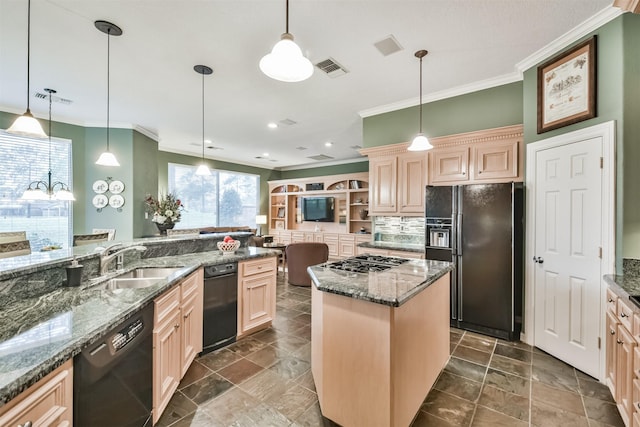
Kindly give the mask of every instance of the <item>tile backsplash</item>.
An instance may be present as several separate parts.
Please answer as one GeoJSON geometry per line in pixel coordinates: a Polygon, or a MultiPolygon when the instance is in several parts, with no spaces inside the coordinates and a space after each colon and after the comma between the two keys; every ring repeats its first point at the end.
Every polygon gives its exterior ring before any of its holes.
{"type": "Polygon", "coordinates": [[[373,218],[372,222],[373,226],[374,241],[416,244],[424,245],[425,231],[425,219],[422,217],[408,217],[386,216],[378,216],[373,218]]]}

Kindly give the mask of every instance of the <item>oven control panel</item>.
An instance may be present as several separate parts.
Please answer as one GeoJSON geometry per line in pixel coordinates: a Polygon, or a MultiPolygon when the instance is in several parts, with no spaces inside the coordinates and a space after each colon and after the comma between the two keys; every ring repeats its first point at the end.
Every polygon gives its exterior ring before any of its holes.
{"type": "Polygon", "coordinates": [[[111,339],[111,343],[115,351],[119,351],[123,348],[130,342],[143,330],[144,326],[142,319],[138,319],[113,335],[111,339]]]}

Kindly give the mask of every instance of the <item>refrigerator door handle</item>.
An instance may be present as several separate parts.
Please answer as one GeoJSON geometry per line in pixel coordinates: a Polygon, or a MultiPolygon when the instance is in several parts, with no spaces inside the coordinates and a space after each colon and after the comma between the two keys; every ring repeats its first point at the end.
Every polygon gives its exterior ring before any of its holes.
{"type": "Polygon", "coordinates": [[[462,247],[462,228],[463,216],[462,212],[457,214],[456,229],[456,253],[457,255],[461,255],[463,254],[462,247]]]}

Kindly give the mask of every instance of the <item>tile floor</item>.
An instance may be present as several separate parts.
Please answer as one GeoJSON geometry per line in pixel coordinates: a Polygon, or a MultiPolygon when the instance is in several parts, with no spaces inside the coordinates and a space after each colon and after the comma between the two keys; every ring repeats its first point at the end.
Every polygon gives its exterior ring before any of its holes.
{"type": "MultiPolygon", "coordinates": [[[[289,286],[282,275],[278,275],[277,298],[277,317],[272,327],[215,352],[199,357],[192,365],[157,425],[162,427],[269,426],[337,426],[321,416],[310,368],[310,289],[289,286]]],[[[510,426],[563,426],[619,426],[623,424],[607,388],[593,379],[541,351],[521,343],[512,343],[451,328],[451,358],[417,415],[412,426],[510,426]]]]}

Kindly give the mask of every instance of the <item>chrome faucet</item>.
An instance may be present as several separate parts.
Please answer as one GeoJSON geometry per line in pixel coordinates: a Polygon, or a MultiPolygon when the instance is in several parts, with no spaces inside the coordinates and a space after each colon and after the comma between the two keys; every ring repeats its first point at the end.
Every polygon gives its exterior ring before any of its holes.
{"type": "Polygon", "coordinates": [[[107,273],[109,265],[115,258],[116,262],[116,270],[121,270],[123,267],[123,254],[128,251],[136,250],[141,252],[146,250],[147,248],[140,245],[124,247],[123,243],[116,243],[104,249],[100,256],[100,275],[103,275],[107,273]],[[113,251],[116,252],[109,253],[113,251]]]}

